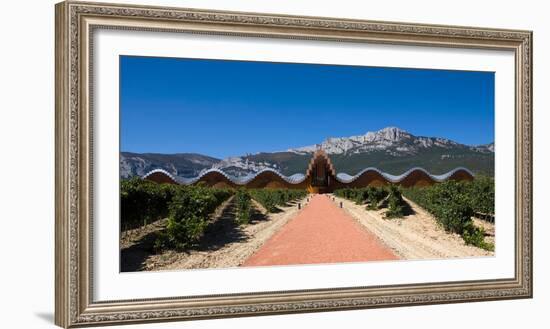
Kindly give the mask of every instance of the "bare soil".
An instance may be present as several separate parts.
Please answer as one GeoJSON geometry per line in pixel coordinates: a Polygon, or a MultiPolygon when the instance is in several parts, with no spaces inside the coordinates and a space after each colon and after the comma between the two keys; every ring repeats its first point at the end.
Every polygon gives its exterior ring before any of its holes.
{"type": "MultiPolygon", "coordinates": [[[[275,236],[293,235],[292,226],[308,226],[310,216],[303,216],[301,223],[290,224],[304,212],[297,207],[298,202],[291,203],[274,213],[268,213],[260,204],[253,200],[254,211],[250,224],[240,226],[235,219],[233,200],[229,199],[216,210],[212,217],[212,222],[204,236],[197,245],[185,251],[167,250],[156,253],[153,247],[157,234],[166,228],[167,219],[160,220],[140,228],[123,232],[120,240],[122,272],[231,267],[279,264],[280,255],[270,256],[271,262],[265,263],[268,257],[254,257],[263,254],[269,254],[269,242],[276,241],[275,236]],[[259,253],[260,248],[265,250],[259,253]]],[[[466,245],[460,235],[445,232],[433,216],[410,200],[405,199],[410,206],[409,214],[403,218],[385,219],[385,209],[375,211],[367,210],[365,205],[358,205],[351,201],[331,196],[329,197],[337,208],[342,201],[343,212],[348,214],[351,220],[374,237],[372,241],[378,241],[399,259],[439,259],[444,258],[494,256],[494,252],[487,251],[474,246],[466,245]]],[[[474,217],[474,224],[484,229],[486,233],[486,242],[494,242],[494,224],[474,217]]],[[[311,227],[307,230],[310,235],[318,230],[319,218],[326,217],[322,211],[315,214],[315,231],[311,227]]],[[[308,209],[306,200],[312,200],[313,196],[300,201],[303,210],[308,209]]],[[[319,262],[327,262],[326,253],[318,253],[319,262]]],[[[312,263],[311,259],[298,259],[294,263],[312,263]]],[[[283,244],[279,242],[272,245],[278,248],[282,245],[294,246],[291,244],[283,244]]],[[[312,250],[322,250],[316,244],[312,250]]],[[[283,242],[296,240],[281,238],[283,242]]],[[[334,228],[332,233],[338,233],[338,229],[334,228]]],[[[346,260],[333,260],[333,256],[328,262],[346,260]]],[[[289,253],[297,256],[303,253],[289,253]]],[[[284,259],[286,265],[290,259],[284,259]]]]}
{"type": "Polygon", "coordinates": [[[495,242],[495,224],[479,218],[475,217],[472,218],[472,219],[475,226],[477,226],[483,228],[485,232],[485,241],[494,244],[495,242]]]}
{"type": "MultiPolygon", "coordinates": [[[[374,234],[403,259],[435,259],[461,257],[495,256],[493,252],[466,244],[460,235],[445,232],[433,216],[412,201],[404,199],[410,206],[410,214],[402,218],[386,219],[384,215],[387,210],[367,210],[365,205],[358,205],[346,199],[334,197],[336,204],[342,203],[344,210],[354,218],[368,230],[374,234]]],[[[475,225],[483,225],[487,232],[491,232],[491,225],[494,238],[494,225],[488,222],[478,223],[482,220],[474,220],[475,225]]]]}
{"type": "MultiPolygon", "coordinates": [[[[139,229],[126,232],[121,236],[122,271],[143,271],[235,267],[240,265],[258,249],[274,234],[299,212],[298,202],[292,202],[275,213],[268,213],[260,204],[253,200],[254,211],[250,223],[245,225],[240,225],[235,221],[234,205],[232,200],[227,200],[216,212],[213,216],[213,222],[197,245],[184,251],[168,250],[156,253],[152,250],[156,233],[165,228],[167,220],[162,220],[139,229]]],[[[304,205],[306,199],[299,201],[304,205]]]]}

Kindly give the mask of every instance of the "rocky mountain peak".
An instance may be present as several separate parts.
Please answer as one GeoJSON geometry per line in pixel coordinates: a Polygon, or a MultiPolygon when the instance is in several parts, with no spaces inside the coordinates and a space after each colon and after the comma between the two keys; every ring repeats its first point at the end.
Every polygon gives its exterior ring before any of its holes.
{"type": "MultiPolygon", "coordinates": [[[[327,154],[332,155],[340,159],[340,170],[356,170],[355,165],[361,166],[355,159],[359,158],[365,163],[372,166],[371,162],[365,162],[365,155],[377,159],[374,165],[384,167],[384,163],[403,163],[403,159],[412,158],[411,166],[419,166],[424,164],[429,169],[451,161],[461,164],[467,159],[473,159],[479,163],[479,158],[490,159],[494,156],[494,143],[474,146],[466,145],[444,138],[417,136],[397,127],[387,127],[376,131],[368,132],[363,135],[358,135],[346,137],[330,137],[318,144],[289,149],[281,152],[250,154],[222,159],[218,159],[196,154],[173,154],[175,155],[121,153],[121,177],[130,177],[136,175],[142,175],[152,169],[162,168],[166,170],[175,176],[184,177],[194,177],[208,169],[213,168],[219,169],[234,176],[245,176],[268,168],[291,174],[301,171],[293,168],[297,168],[297,163],[307,164],[311,155],[319,148],[323,149],[327,154]]],[[[480,167],[490,168],[490,160],[484,160],[480,167]]],[[[492,169],[483,169],[489,172],[492,169]]]]}
{"type": "Polygon", "coordinates": [[[381,139],[383,139],[393,141],[398,141],[402,139],[403,138],[408,138],[412,137],[412,135],[406,131],[401,129],[397,127],[387,127],[373,133],[369,132],[368,131],[366,135],[370,134],[380,138],[381,139]]]}
{"type": "MultiPolygon", "coordinates": [[[[330,154],[368,153],[374,151],[384,151],[401,153],[406,154],[414,153],[415,148],[424,147],[430,147],[434,145],[440,146],[451,145],[457,145],[453,142],[442,138],[418,137],[406,131],[397,127],[387,127],[377,131],[371,132],[361,135],[346,137],[332,137],[327,139],[320,144],[320,147],[330,154]],[[416,145],[415,147],[410,145],[416,145]]],[[[314,152],[318,145],[312,145],[288,150],[288,151],[301,154],[314,152]]]]}

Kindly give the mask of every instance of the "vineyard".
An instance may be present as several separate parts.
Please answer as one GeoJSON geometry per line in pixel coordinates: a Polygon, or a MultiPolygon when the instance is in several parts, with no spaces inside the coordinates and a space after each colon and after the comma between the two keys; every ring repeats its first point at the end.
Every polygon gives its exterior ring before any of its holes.
{"type": "Polygon", "coordinates": [[[175,194],[181,187],[169,184],[159,184],[137,178],[122,180],[120,188],[121,204],[121,230],[124,231],[146,225],[159,219],[167,217],[168,213],[168,206],[175,194]]]}
{"type": "Polygon", "coordinates": [[[259,202],[268,212],[276,212],[278,206],[285,206],[289,202],[298,199],[304,198],[308,193],[304,190],[278,189],[254,189],[249,191],[252,198],[259,202]]]}
{"type": "Polygon", "coordinates": [[[389,187],[377,187],[355,188],[346,188],[337,190],[333,193],[339,197],[354,201],[357,204],[361,205],[366,203],[368,210],[376,210],[384,208],[388,208],[385,215],[388,218],[399,218],[404,216],[407,206],[406,202],[402,198],[401,192],[398,187],[394,185],[390,185],[389,187]]]}
{"type": "Polygon", "coordinates": [[[202,237],[210,221],[210,214],[234,193],[227,189],[215,189],[199,186],[180,188],[173,197],[168,206],[169,211],[168,218],[168,223],[165,231],[160,234],[155,245],[156,249],[174,248],[179,249],[183,249],[196,242],[202,237]]]}
{"type": "MultiPolygon", "coordinates": [[[[333,202],[325,203],[324,197],[319,196],[302,211],[294,201],[306,198],[306,190],[280,189],[214,188],[199,184],[191,186],[155,183],[137,178],[121,181],[121,229],[124,237],[140,235],[144,246],[128,245],[126,253],[141,250],[152,259],[148,266],[178,261],[178,255],[186,255],[191,263],[182,266],[201,266],[227,260],[227,264],[240,264],[243,257],[259,246],[258,241],[264,242],[275,230],[299,212],[301,225],[308,225],[307,232],[311,231],[312,218],[326,217],[326,212],[337,207],[333,202]],[[222,237],[227,241],[242,241],[237,244],[223,242],[224,246],[234,251],[233,258],[220,258],[204,259],[198,251],[204,246],[214,245],[222,237]],[[270,221],[260,221],[255,218],[264,218],[268,212],[270,221]],[[245,235],[249,237],[242,240],[232,240],[245,235]],[[258,230],[271,233],[257,234],[258,230]],[[317,207],[326,207],[322,211],[317,207]]],[[[491,178],[481,177],[471,182],[450,181],[420,188],[403,188],[396,185],[389,185],[381,187],[347,188],[336,190],[333,195],[346,199],[347,209],[356,215],[360,223],[374,229],[379,238],[391,244],[407,257],[432,257],[440,254],[440,250],[449,255],[477,255],[495,250],[491,237],[487,238],[483,226],[492,237],[493,226],[481,225],[477,217],[494,222],[494,182],[491,178]],[[438,232],[442,235],[434,246],[433,237],[438,232]],[[409,217],[415,220],[380,220],[409,217]],[[457,234],[446,234],[440,229],[457,234]]],[[[143,262],[136,261],[137,266],[143,266],[143,262]]],[[[340,212],[334,213],[347,216],[340,212]]]]}
{"type": "Polygon", "coordinates": [[[461,235],[466,243],[488,250],[494,250],[494,245],[484,241],[485,232],[482,228],[474,226],[471,217],[477,214],[482,214],[486,215],[494,221],[494,183],[493,179],[485,177],[480,177],[471,182],[461,182],[449,181],[428,187],[420,188],[410,188],[402,190],[405,196],[425,209],[434,216],[446,231],[456,233],[461,235]]]}
{"type": "Polygon", "coordinates": [[[212,213],[225,201],[232,197],[234,206],[235,222],[240,225],[245,225],[250,223],[253,211],[252,199],[254,199],[266,208],[267,212],[276,212],[279,206],[286,206],[288,202],[305,197],[306,192],[298,190],[272,189],[259,189],[255,190],[237,189],[220,189],[207,187],[199,185],[187,186],[168,184],[159,184],[135,178],[121,181],[121,227],[122,231],[141,227],[163,218],[168,218],[166,228],[157,234],[155,249],[160,250],[171,248],[176,249],[184,249],[196,243],[205,233],[212,220],[212,213]]]}
{"type": "Polygon", "coordinates": [[[252,206],[251,197],[249,193],[244,189],[242,188],[236,191],[235,198],[236,218],[238,223],[242,225],[249,223],[252,215],[252,206]]]}
{"type": "Polygon", "coordinates": [[[402,195],[414,202],[432,214],[440,225],[448,232],[460,234],[467,244],[476,246],[490,251],[494,250],[494,245],[485,241],[485,233],[484,229],[473,224],[472,217],[475,216],[494,223],[494,179],[487,177],[479,177],[471,182],[464,182],[448,181],[427,187],[399,188],[393,185],[386,187],[346,188],[335,191],[334,195],[353,201],[359,205],[366,204],[366,209],[371,210],[388,209],[385,213],[385,218],[399,218],[405,215],[409,206],[403,199],[402,195]]]}

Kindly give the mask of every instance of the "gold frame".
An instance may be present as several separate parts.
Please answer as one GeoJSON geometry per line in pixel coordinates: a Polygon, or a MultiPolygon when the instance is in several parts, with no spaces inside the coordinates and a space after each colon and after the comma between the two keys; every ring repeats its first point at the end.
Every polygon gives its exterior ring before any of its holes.
{"type": "Polygon", "coordinates": [[[171,8],[93,3],[66,1],[56,5],[56,133],[56,173],[55,280],[55,324],[64,327],[163,321],[322,311],[505,299],[532,298],[532,31],[526,31],[355,20],[171,8]],[[92,201],[91,104],[91,34],[98,28],[218,34],[244,36],[418,45],[464,48],[501,49],[515,51],[516,178],[515,248],[515,275],[513,279],[507,279],[384,286],[236,294],[211,296],[101,302],[93,302],[91,294],[91,249],[92,201]]]}

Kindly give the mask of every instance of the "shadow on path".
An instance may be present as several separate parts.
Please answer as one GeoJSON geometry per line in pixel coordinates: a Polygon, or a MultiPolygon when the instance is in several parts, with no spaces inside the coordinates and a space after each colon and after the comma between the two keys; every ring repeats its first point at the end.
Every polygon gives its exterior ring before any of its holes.
{"type": "MultiPolygon", "coordinates": [[[[416,213],[409,203],[405,200],[404,199],[402,203],[403,211],[403,216],[407,216],[416,214],[416,213]]],[[[388,209],[389,203],[389,202],[388,198],[386,198],[378,205],[378,209],[388,209]]],[[[367,206],[366,210],[371,210],[367,206]]]]}
{"type": "Polygon", "coordinates": [[[416,213],[412,207],[407,201],[403,200],[403,208],[404,216],[407,216],[416,214],[416,213]]]}
{"type": "Polygon", "coordinates": [[[230,203],[223,211],[220,217],[206,229],[205,233],[196,246],[190,248],[190,250],[211,251],[217,250],[229,243],[247,240],[248,239],[236,221],[235,214],[235,208],[234,203],[230,203]]]}
{"type": "Polygon", "coordinates": [[[120,256],[121,261],[121,265],[120,272],[128,272],[137,271],[141,270],[147,258],[152,254],[154,254],[154,244],[157,237],[158,231],[149,233],[143,237],[130,247],[122,249],[120,256]]]}
{"type": "MultiPolygon", "coordinates": [[[[246,241],[248,238],[243,229],[236,221],[235,208],[234,203],[232,202],[224,208],[219,218],[208,226],[203,236],[196,245],[188,247],[188,249],[179,251],[184,253],[194,251],[214,251],[219,249],[230,243],[246,241]]],[[[150,233],[146,235],[129,247],[121,250],[121,272],[129,272],[142,270],[148,258],[155,253],[154,246],[158,233],[165,229],[160,227],[159,230],[150,233]]],[[[269,218],[253,207],[250,224],[253,224],[267,220],[269,218]]]]}

